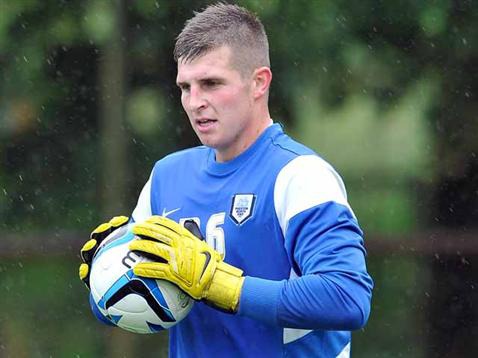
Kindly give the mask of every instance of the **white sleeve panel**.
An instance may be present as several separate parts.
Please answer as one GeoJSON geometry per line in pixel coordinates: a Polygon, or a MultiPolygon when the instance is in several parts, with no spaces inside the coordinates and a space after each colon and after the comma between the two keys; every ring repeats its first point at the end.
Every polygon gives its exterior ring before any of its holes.
{"type": "Polygon", "coordinates": [[[332,201],[346,206],[351,210],[347,201],[346,192],[342,179],[328,163],[316,155],[305,155],[295,158],[283,167],[277,177],[274,189],[274,203],[276,212],[282,231],[285,236],[290,219],[299,213],[318,205],[332,201]]]}
{"type": "Polygon", "coordinates": [[[145,220],[152,215],[151,204],[151,187],[152,173],[150,177],[143,188],[141,192],[136,206],[132,214],[132,219],[133,217],[134,222],[140,222],[145,220]]]}

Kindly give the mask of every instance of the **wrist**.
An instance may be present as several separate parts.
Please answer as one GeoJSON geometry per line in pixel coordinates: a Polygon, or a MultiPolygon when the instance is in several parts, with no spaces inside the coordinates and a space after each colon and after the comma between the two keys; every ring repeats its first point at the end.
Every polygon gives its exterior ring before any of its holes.
{"type": "Polygon", "coordinates": [[[243,284],[244,282],[243,271],[235,267],[224,262],[219,262],[212,279],[211,283],[207,291],[205,299],[208,303],[221,310],[232,313],[236,313],[239,302],[243,284]]]}
{"type": "Polygon", "coordinates": [[[237,314],[246,317],[254,319],[273,325],[277,325],[278,323],[277,313],[280,302],[281,293],[286,283],[286,280],[278,281],[248,276],[245,279],[242,289],[240,300],[240,306],[237,314]]]}

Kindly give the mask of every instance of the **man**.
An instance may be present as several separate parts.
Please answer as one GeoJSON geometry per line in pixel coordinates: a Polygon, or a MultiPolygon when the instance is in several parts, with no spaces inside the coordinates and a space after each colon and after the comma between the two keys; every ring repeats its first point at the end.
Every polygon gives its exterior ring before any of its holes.
{"type": "MultiPolygon", "coordinates": [[[[266,357],[289,356],[349,357],[351,331],[363,327],[369,317],[372,281],[366,270],[362,233],[347,200],[343,182],[331,166],[309,149],[287,137],[279,124],[273,124],[268,107],[268,94],[272,76],[270,68],[267,36],[260,21],[245,9],[234,5],[218,4],[208,7],[188,21],[177,39],[174,55],[178,65],[177,84],[181,91],[181,101],[193,128],[204,146],[174,153],[157,162],[133,212],[134,232],[144,240],[135,240],[129,248],[157,259],[152,262],[139,264],[133,269],[136,275],[170,280],[198,301],[186,318],[170,330],[170,355],[179,357],[254,356],[266,357]]],[[[126,223],[124,216],[102,225],[92,233],[93,240],[83,248],[83,257],[87,258],[101,236],[126,223]]],[[[88,267],[85,263],[80,271],[81,278],[87,281],[88,267]]]]}

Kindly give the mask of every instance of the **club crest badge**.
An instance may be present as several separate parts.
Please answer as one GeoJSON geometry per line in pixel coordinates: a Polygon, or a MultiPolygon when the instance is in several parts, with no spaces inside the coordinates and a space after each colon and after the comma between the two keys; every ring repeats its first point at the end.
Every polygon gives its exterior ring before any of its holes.
{"type": "Polygon", "coordinates": [[[236,224],[240,225],[252,216],[256,197],[254,194],[236,194],[233,198],[230,213],[231,217],[236,224]]]}

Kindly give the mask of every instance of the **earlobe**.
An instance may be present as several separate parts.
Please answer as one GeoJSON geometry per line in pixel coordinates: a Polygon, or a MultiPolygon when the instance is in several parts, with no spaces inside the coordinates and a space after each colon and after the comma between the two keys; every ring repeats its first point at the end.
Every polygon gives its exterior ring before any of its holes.
{"type": "Polygon", "coordinates": [[[272,78],[272,73],[269,67],[263,67],[256,69],[254,72],[254,98],[257,99],[261,97],[268,92],[272,78]]]}

